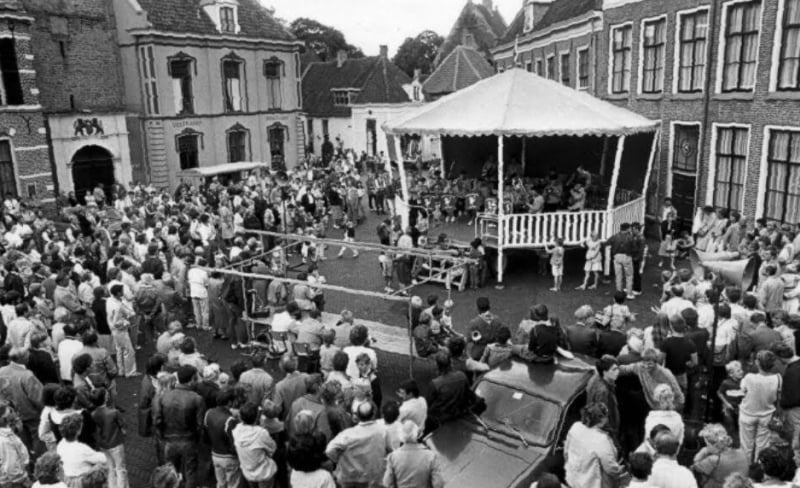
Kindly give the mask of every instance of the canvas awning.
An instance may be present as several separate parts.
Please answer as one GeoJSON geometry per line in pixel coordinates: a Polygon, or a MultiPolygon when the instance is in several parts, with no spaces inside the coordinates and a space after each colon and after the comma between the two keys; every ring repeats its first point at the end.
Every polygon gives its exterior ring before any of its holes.
{"type": "Polygon", "coordinates": [[[267,169],[271,166],[267,163],[261,162],[237,162],[235,163],[227,163],[218,165],[201,167],[183,170],[178,173],[178,177],[183,178],[200,178],[211,177],[224,174],[236,173],[244,171],[249,171],[261,168],[267,169]]]}
{"type": "Polygon", "coordinates": [[[557,135],[566,136],[617,136],[656,131],[658,123],[628,110],[551,80],[545,79],[522,69],[515,68],[493,76],[387,122],[382,128],[390,135],[432,135],[473,137],[478,136],[513,136],[536,137],[557,135]]]}

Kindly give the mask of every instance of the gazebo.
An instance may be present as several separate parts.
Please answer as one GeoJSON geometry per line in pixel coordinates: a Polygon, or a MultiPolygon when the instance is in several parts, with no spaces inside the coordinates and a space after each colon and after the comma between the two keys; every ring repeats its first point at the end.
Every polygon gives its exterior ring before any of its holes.
{"type": "MultiPolygon", "coordinates": [[[[558,234],[568,246],[580,245],[595,231],[605,240],[616,232],[622,223],[644,222],[647,187],[658,147],[659,123],[607,102],[516,67],[500,73],[410,112],[384,125],[383,129],[395,146],[395,153],[400,155],[400,138],[405,135],[438,136],[443,140],[443,170],[447,171],[445,162],[457,162],[461,171],[476,173],[475,159],[495,149],[498,166],[497,211],[478,214],[475,226],[475,235],[497,250],[498,283],[502,283],[504,251],[511,249],[533,249],[542,247],[558,234]],[[592,208],[581,211],[562,211],[542,213],[508,213],[504,201],[504,174],[510,150],[520,155],[522,171],[526,176],[543,176],[552,168],[572,170],[579,164],[596,170],[598,195],[592,208]]],[[[407,224],[410,195],[405,166],[399,163],[402,194],[399,208],[407,224]]]]}

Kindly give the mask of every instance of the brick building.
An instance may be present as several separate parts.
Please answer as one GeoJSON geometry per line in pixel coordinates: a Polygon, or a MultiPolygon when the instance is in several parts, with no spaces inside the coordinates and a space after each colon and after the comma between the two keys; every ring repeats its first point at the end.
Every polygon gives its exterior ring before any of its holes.
{"type": "Polygon", "coordinates": [[[36,201],[46,206],[55,204],[55,188],[48,148],[46,123],[40,100],[31,42],[33,19],[19,0],[0,0],[0,193],[16,195],[25,200],[36,201]]]}
{"type": "Polygon", "coordinates": [[[177,186],[179,170],[239,161],[270,161],[274,167],[292,166],[304,158],[305,142],[299,52],[303,44],[287,31],[255,0],[113,0],[124,85],[124,102],[129,111],[141,114],[150,182],[159,187],[177,186]]]}
{"type": "MultiPolygon", "coordinates": [[[[763,217],[778,222],[796,223],[800,215],[800,124],[797,120],[800,92],[800,0],[606,0],[593,35],[596,56],[592,78],[596,86],[594,94],[661,122],[661,145],[651,185],[649,206],[651,214],[665,195],[675,198],[681,217],[689,219],[697,207],[707,204],[738,211],[751,218],[763,217]]],[[[499,66],[513,66],[513,45],[508,44],[494,53],[499,66]]],[[[560,38],[541,39],[542,46],[556,53],[560,38]]],[[[544,75],[564,79],[558,62],[551,71],[545,67],[544,75]]],[[[553,5],[576,3],[582,0],[556,0],[553,5]]],[[[574,74],[568,74],[569,83],[574,86],[574,74]]],[[[564,23],[578,22],[579,16],[564,23]]]]}
{"type": "Polygon", "coordinates": [[[31,29],[31,46],[40,100],[47,118],[49,143],[59,191],[63,193],[74,192],[79,198],[99,184],[109,188],[114,181],[129,185],[136,175],[140,181],[144,172],[142,155],[133,142],[135,158],[131,156],[130,134],[137,134],[138,119],[127,115],[124,109],[122,76],[114,16],[110,4],[105,0],[58,1],[48,0],[21,0],[27,13],[34,19],[31,29]]]}

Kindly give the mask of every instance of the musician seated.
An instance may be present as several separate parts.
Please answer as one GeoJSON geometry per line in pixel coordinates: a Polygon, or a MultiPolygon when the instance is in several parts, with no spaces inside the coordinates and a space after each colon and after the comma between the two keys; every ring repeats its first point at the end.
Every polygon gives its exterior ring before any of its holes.
{"type": "Polygon", "coordinates": [[[551,171],[548,177],[548,183],[544,190],[545,204],[544,208],[546,212],[558,211],[561,207],[563,198],[564,188],[563,184],[560,180],[557,173],[555,171],[551,171]]]}
{"type": "Polygon", "coordinates": [[[569,211],[580,211],[584,210],[586,203],[586,192],[581,182],[576,182],[572,189],[570,191],[570,204],[568,208],[569,211]]]}
{"type": "Polygon", "coordinates": [[[420,316],[419,323],[412,332],[417,355],[421,357],[428,357],[445,348],[439,344],[439,339],[432,329],[432,317],[426,314],[420,316]]]}
{"type": "Polygon", "coordinates": [[[528,212],[533,214],[540,213],[544,211],[545,203],[545,199],[541,192],[534,189],[531,192],[530,204],[529,202],[528,207],[528,212]]]}

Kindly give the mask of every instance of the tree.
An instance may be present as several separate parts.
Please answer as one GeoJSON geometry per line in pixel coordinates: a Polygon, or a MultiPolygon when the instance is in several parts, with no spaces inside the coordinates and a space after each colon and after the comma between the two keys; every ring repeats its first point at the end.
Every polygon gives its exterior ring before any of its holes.
{"type": "Polygon", "coordinates": [[[407,38],[399,48],[393,59],[393,63],[408,74],[409,76],[413,76],[415,69],[421,69],[423,73],[430,73],[434,70],[433,62],[439,48],[444,41],[444,38],[431,30],[425,30],[413,38],[407,38]]]}
{"type": "Polygon", "coordinates": [[[289,26],[290,31],[299,39],[306,43],[307,48],[315,52],[322,61],[335,60],[338,50],[345,50],[350,58],[359,58],[364,56],[363,52],[359,48],[349,44],[346,40],[344,35],[341,31],[312,19],[306,18],[297,18],[289,26]]]}

